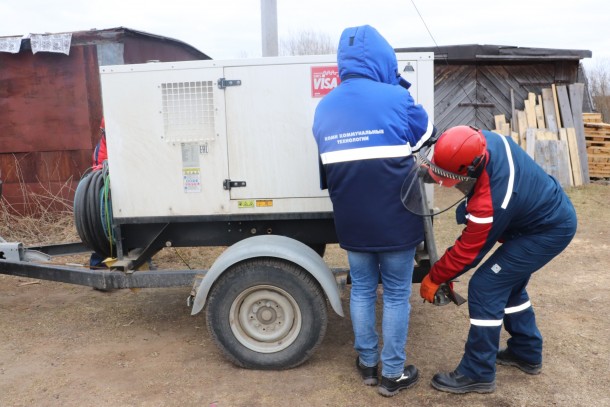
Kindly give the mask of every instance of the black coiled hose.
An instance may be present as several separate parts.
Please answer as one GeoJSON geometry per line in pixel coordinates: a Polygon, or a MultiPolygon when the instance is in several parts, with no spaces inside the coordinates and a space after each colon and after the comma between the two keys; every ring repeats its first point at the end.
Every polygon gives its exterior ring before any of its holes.
{"type": "Polygon", "coordinates": [[[112,210],[110,202],[110,185],[107,165],[105,164],[103,169],[91,172],[85,175],[78,184],[75,194],[74,201],[74,211],[75,225],[80,238],[87,247],[103,257],[116,257],[116,248],[112,232],[112,210]]]}

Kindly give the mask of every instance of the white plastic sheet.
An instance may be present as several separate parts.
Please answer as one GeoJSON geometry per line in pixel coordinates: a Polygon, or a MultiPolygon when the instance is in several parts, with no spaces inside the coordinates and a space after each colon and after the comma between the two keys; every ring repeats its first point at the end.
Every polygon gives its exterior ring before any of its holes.
{"type": "Polygon", "coordinates": [[[69,55],[72,33],[64,33],[62,34],[31,34],[30,37],[32,52],[34,55],[38,52],[44,52],[61,53],[69,55]]]}
{"type": "Polygon", "coordinates": [[[14,53],[19,53],[21,44],[22,36],[18,36],[16,37],[6,37],[0,38],[0,52],[6,52],[16,54],[14,53]]]}

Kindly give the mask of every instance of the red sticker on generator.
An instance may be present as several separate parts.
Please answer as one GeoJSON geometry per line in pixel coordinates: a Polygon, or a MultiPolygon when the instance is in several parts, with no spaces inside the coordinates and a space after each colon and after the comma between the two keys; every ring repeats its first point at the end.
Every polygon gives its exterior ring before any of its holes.
{"type": "Polygon", "coordinates": [[[329,66],[311,67],[311,75],[312,97],[315,98],[324,96],[339,85],[340,81],[338,70],[338,66],[329,66]]]}

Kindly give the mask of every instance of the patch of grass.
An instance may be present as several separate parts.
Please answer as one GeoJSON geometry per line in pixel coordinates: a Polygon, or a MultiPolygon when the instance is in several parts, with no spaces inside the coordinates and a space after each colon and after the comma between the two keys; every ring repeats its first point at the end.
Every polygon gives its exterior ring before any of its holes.
{"type": "Polygon", "coordinates": [[[29,198],[33,203],[34,210],[26,214],[20,214],[3,198],[0,202],[0,237],[8,241],[17,241],[29,245],[75,242],[80,240],[75,228],[73,214],[71,207],[64,210],[52,210],[48,203],[48,199],[53,199],[52,197],[35,194],[31,194],[29,198]]]}
{"type": "MultiPolygon", "coordinates": [[[[73,202],[65,197],[73,197],[72,179],[68,180],[58,188],[53,188],[50,182],[46,184],[39,181],[37,190],[42,192],[33,192],[25,181],[19,160],[16,157],[13,170],[19,182],[22,200],[17,204],[11,204],[3,196],[0,200],[0,238],[9,241],[15,241],[30,245],[73,242],[80,240],[74,225],[73,212],[73,202]]],[[[48,168],[50,180],[53,171],[48,168]]]]}
{"type": "Polygon", "coordinates": [[[29,214],[23,215],[19,214],[3,199],[0,203],[0,237],[8,241],[16,241],[21,242],[27,245],[34,245],[71,242],[80,241],[74,225],[74,221],[72,212],[62,211],[58,212],[46,211],[33,214],[29,214]]]}

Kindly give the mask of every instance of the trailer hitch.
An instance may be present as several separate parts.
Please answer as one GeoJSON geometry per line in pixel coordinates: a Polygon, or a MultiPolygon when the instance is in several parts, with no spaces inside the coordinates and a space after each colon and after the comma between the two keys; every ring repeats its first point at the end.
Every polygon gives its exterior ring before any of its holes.
{"type": "Polygon", "coordinates": [[[6,242],[4,239],[0,238],[0,260],[16,261],[33,262],[31,261],[45,262],[50,260],[52,257],[38,250],[26,249],[21,242],[6,242]]]}

